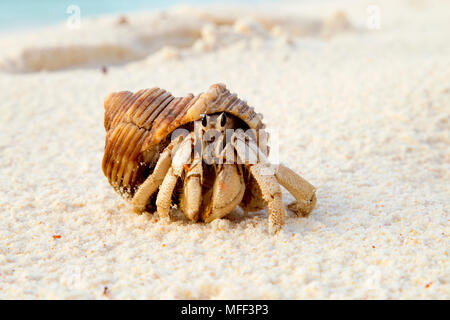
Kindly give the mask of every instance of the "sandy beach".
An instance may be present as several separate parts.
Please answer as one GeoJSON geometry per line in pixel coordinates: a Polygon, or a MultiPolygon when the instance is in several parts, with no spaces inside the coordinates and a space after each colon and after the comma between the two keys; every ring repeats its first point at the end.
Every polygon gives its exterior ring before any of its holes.
{"type": "MultiPolygon", "coordinates": [[[[0,299],[446,299],[450,299],[449,231],[450,167],[450,26],[448,1],[383,1],[305,2],[253,7],[183,6],[168,10],[82,19],[78,29],[66,24],[0,35],[0,75],[0,299]],[[105,138],[103,101],[110,92],[160,87],[177,96],[203,92],[213,83],[223,83],[263,115],[268,128],[279,130],[280,160],[317,187],[317,207],[308,218],[298,218],[288,210],[285,228],[274,237],[267,232],[267,209],[244,217],[239,208],[226,218],[207,224],[179,220],[168,223],[149,213],[139,215],[111,188],[101,169],[105,138]]],[[[284,189],[285,204],[294,198],[284,189]]]]}

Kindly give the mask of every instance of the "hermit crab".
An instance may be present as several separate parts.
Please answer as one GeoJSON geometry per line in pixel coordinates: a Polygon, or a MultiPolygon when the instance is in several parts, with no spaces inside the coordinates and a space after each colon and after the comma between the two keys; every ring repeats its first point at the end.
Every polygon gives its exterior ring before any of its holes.
{"type": "Polygon", "coordinates": [[[316,204],[315,188],[296,173],[283,165],[272,165],[269,161],[268,136],[260,114],[221,84],[214,84],[204,93],[195,96],[190,94],[185,97],[175,97],[167,91],[157,88],[145,89],[134,93],[127,91],[112,93],[104,100],[105,111],[104,124],[106,132],[105,150],[102,165],[103,172],[114,189],[130,202],[135,212],[157,212],[162,219],[170,218],[171,208],[176,205],[186,217],[193,221],[209,222],[225,216],[239,206],[246,212],[260,210],[268,206],[269,231],[276,232],[284,225],[285,213],[280,185],[286,188],[296,199],[288,208],[300,216],[307,216],[316,204]]]}

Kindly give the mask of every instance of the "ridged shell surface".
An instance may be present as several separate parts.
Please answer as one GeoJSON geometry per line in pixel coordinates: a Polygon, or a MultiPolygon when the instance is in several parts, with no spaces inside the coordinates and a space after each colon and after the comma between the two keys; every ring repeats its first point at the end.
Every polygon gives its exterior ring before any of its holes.
{"type": "Polygon", "coordinates": [[[102,166],[103,171],[109,182],[123,197],[128,198],[132,196],[137,188],[151,172],[158,158],[164,147],[162,143],[174,130],[190,122],[199,120],[202,114],[211,114],[219,112],[226,112],[239,118],[247,124],[249,128],[258,130],[264,128],[261,114],[257,114],[246,102],[238,98],[236,94],[230,93],[222,83],[210,86],[207,92],[195,96],[190,94],[185,97],[174,97],[171,93],[159,88],[144,89],[134,93],[127,91],[112,93],[105,99],[104,105],[105,109],[104,124],[106,132],[105,148],[102,166]]]}

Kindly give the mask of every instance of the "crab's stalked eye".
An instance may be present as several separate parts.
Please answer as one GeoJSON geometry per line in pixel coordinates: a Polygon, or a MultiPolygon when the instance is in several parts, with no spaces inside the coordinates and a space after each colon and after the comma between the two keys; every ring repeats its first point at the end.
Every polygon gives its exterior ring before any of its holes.
{"type": "Polygon", "coordinates": [[[206,114],[202,114],[201,116],[202,126],[205,127],[207,126],[207,118],[206,114]]]}
{"type": "Polygon", "coordinates": [[[225,113],[222,113],[220,117],[221,118],[220,121],[220,126],[223,127],[224,127],[227,121],[227,118],[225,113]]]}

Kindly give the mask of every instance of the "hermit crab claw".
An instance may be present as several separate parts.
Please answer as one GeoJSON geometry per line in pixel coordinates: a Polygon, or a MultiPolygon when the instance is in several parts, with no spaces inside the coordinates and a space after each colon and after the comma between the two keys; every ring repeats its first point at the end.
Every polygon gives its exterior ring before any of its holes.
{"type": "Polygon", "coordinates": [[[241,203],[245,190],[245,186],[242,173],[239,167],[232,164],[222,164],[218,170],[218,174],[214,183],[211,200],[203,213],[202,220],[206,222],[210,222],[215,219],[221,218],[229,213],[241,203]]]}

